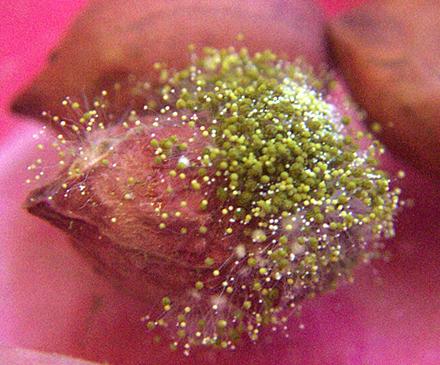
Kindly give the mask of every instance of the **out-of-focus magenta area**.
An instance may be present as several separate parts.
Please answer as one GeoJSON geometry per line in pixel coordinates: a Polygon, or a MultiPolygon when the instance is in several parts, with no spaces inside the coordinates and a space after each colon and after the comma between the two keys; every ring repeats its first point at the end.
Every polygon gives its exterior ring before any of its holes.
{"type": "MultiPolygon", "coordinates": [[[[47,56],[50,50],[59,42],[61,37],[80,10],[87,4],[87,0],[42,0],[38,1],[30,0],[3,0],[0,9],[0,115],[0,145],[5,142],[6,136],[19,130],[23,123],[29,123],[29,121],[12,115],[8,110],[12,97],[38,73],[44,65],[47,56]]],[[[333,16],[342,11],[361,3],[366,0],[316,0],[317,6],[321,6],[328,16],[333,16]]]]}

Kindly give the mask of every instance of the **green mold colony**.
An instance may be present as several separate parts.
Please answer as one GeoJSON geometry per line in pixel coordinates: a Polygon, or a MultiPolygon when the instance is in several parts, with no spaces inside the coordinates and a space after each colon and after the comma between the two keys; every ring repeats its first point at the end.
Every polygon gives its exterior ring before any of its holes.
{"type": "MultiPolygon", "coordinates": [[[[239,231],[232,262],[212,269],[212,278],[202,278],[193,285],[198,294],[174,301],[171,295],[162,299],[164,311],[178,314],[165,316],[159,320],[149,319],[148,328],[165,327],[178,329],[172,348],[182,345],[186,352],[194,343],[233,348],[244,334],[256,341],[263,326],[284,326],[288,316],[303,299],[334,286],[337,279],[350,276],[351,269],[357,262],[370,260],[377,253],[381,238],[393,236],[393,219],[398,203],[398,189],[390,190],[390,180],[384,172],[378,169],[376,156],[382,152],[380,145],[370,140],[360,132],[354,133],[347,127],[351,118],[340,113],[338,107],[327,101],[322,83],[305,65],[282,60],[270,51],[249,55],[246,49],[237,50],[231,49],[208,49],[187,68],[174,74],[164,68],[161,75],[167,80],[162,90],[163,99],[168,105],[164,110],[177,110],[192,117],[188,120],[183,117],[183,123],[197,129],[207,140],[208,146],[198,159],[199,178],[190,182],[192,189],[204,191],[205,185],[217,184],[216,194],[208,194],[201,202],[199,208],[222,212],[219,224],[225,237],[239,231]],[[360,149],[359,143],[368,143],[367,148],[360,149]],[[201,313],[209,313],[201,319],[201,313]]],[[[152,142],[160,163],[174,147],[185,150],[187,143],[176,138],[152,142]]],[[[185,170],[185,164],[178,163],[171,174],[178,174],[185,170]]],[[[200,233],[206,233],[208,227],[200,227],[200,233]]]]}
{"type": "MultiPolygon", "coordinates": [[[[159,140],[152,134],[146,149],[153,152],[155,164],[179,184],[201,194],[196,206],[213,217],[214,224],[196,226],[196,234],[211,238],[207,242],[228,252],[229,259],[219,263],[216,257],[202,257],[197,279],[184,295],[175,296],[171,289],[167,296],[156,298],[160,309],[145,317],[146,327],[153,331],[164,329],[172,336],[171,349],[182,348],[186,354],[195,344],[234,349],[243,338],[257,340],[263,328],[284,329],[289,316],[296,312],[303,300],[323,291],[334,288],[338,280],[350,278],[352,269],[357,263],[366,262],[377,256],[383,239],[394,235],[393,221],[398,205],[399,188],[391,189],[388,175],[378,168],[377,156],[383,152],[381,145],[362,132],[351,130],[349,117],[331,89],[303,63],[286,61],[269,51],[250,55],[246,49],[205,49],[201,57],[193,56],[193,61],[186,69],[176,72],[157,64],[161,77],[161,114],[182,126],[186,132],[159,140]],[[195,141],[203,146],[201,154],[191,159],[185,157],[195,141]],[[188,138],[188,128],[195,130],[188,138]]],[[[100,103],[95,101],[95,110],[85,111],[78,124],[87,125],[86,132],[93,133],[93,121],[98,120],[100,103]]],[[[171,217],[181,217],[182,211],[162,211],[159,206],[155,212],[160,219],[158,230],[167,229],[171,217]]],[[[122,124],[126,128],[148,130],[133,111],[122,124]]],[[[131,202],[137,198],[129,191],[135,180],[129,176],[124,200],[131,202]]],[[[69,168],[70,176],[82,175],[81,166],[73,165],[69,168]]],[[[193,227],[180,227],[175,236],[189,235],[193,227]]],[[[170,186],[164,192],[164,199],[174,194],[170,186]]],[[[107,158],[101,161],[104,168],[112,169],[107,158]]],[[[183,199],[179,204],[183,210],[189,203],[183,199]]],[[[71,109],[78,113],[79,105],[73,102],[71,109]]],[[[144,105],[153,105],[146,98],[144,105]]],[[[106,129],[102,122],[97,129],[106,129]]],[[[146,113],[154,113],[146,106],[146,113]]],[[[117,224],[116,216],[110,222],[117,224]]]]}

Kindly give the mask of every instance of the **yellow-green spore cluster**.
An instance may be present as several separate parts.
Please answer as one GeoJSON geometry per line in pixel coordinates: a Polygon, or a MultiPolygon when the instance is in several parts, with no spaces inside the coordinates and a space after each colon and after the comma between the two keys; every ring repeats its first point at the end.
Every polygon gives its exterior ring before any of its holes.
{"type": "MultiPolygon", "coordinates": [[[[276,326],[285,323],[288,310],[306,297],[333,286],[338,278],[349,276],[351,267],[357,262],[373,258],[381,238],[394,235],[393,220],[398,203],[398,189],[391,190],[388,175],[377,168],[377,156],[383,149],[362,133],[349,130],[350,117],[342,112],[341,107],[328,101],[329,90],[304,64],[287,62],[269,51],[250,55],[246,49],[231,49],[208,49],[187,68],[172,75],[162,90],[163,99],[169,104],[164,110],[175,110],[192,117],[188,124],[205,138],[207,146],[196,161],[202,178],[188,182],[192,188],[203,192],[207,186],[216,186],[215,195],[206,194],[199,207],[218,212],[225,237],[239,231],[237,242],[231,244],[231,261],[212,268],[213,275],[209,278],[202,276],[194,285],[197,300],[190,299],[177,319],[178,337],[173,346],[183,343],[187,348],[194,342],[232,348],[244,332],[253,340],[257,339],[261,326],[276,326]],[[201,325],[197,320],[205,312],[213,312],[209,320],[201,325]],[[220,203],[213,208],[209,205],[212,200],[220,203]],[[361,149],[360,142],[368,145],[361,149]],[[191,321],[199,324],[191,327],[191,321]]],[[[201,227],[201,233],[207,234],[210,227],[201,227]]],[[[182,145],[187,141],[174,141],[182,145]]],[[[176,171],[186,166],[176,166],[176,171]]]]}
{"type": "Polygon", "coordinates": [[[175,100],[174,108],[190,110],[196,113],[208,111],[212,119],[200,126],[215,142],[201,158],[201,165],[214,166],[217,176],[224,177],[227,182],[217,190],[219,200],[231,202],[243,218],[244,224],[256,219],[264,223],[275,217],[288,217],[307,210],[306,221],[312,225],[327,225],[335,232],[342,232],[357,224],[373,224],[375,233],[380,234],[390,230],[396,200],[395,195],[389,193],[389,180],[386,174],[376,168],[376,145],[372,143],[366,151],[360,151],[356,139],[344,127],[351,118],[340,114],[336,107],[326,101],[318,88],[321,83],[304,66],[283,61],[271,52],[258,53],[251,57],[244,48],[238,52],[232,49],[206,49],[204,57],[197,60],[194,65],[176,74],[164,90],[165,99],[175,100]],[[352,215],[353,201],[362,210],[352,215]]]}

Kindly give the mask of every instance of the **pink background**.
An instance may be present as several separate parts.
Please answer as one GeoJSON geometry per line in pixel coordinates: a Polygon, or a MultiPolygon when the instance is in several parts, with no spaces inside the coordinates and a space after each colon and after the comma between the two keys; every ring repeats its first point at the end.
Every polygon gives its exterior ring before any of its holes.
{"type": "MultiPolygon", "coordinates": [[[[0,8],[0,86],[0,143],[5,136],[13,131],[22,120],[12,116],[8,112],[8,106],[14,94],[28,82],[43,66],[48,52],[55,45],[74,17],[86,4],[88,0],[41,0],[37,1],[31,0],[2,0],[0,8]]],[[[321,4],[327,15],[332,16],[345,9],[364,2],[364,0],[318,0],[317,3],[321,4]]]]}
{"type": "MultiPolygon", "coordinates": [[[[406,209],[398,218],[397,237],[389,243],[391,258],[389,263],[377,262],[371,267],[358,270],[355,285],[348,285],[308,303],[300,320],[292,320],[289,339],[279,338],[270,343],[267,337],[259,346],[249,346],[234,354],[223,354],[212,357],[197,352],[187,361],[179,354],[171,354],[161,346],[150,346],[151,340],[140,327],[139,318],[146,310],[142,305],[116,292],[90,270],[70,247],[58,231],[24,213],[20,207],[25,195],[24,168],[33,156],[32,133],[38,130],[37,123],[9,115],[8,105],[13,95],[41,69],[48,53],[86,2],[82,0],[2,0],[0,12],[0,230],[0,345],[26,347],[49,352],[57,352],[97,361],[108,361],[115,364],[203,364],[216,360],[221,364],[279,364],[283,365],[306,364],[338,365],[365,364],[440,364],[440,238],[439,186],[389,155],[385,164],[392,172],[404,167],[408,176],[400,184],[404,191],[404,197],[414,199],[415,207],[406,209]],[[297,326],[304,323],[303,331],[297,326]]],[[[321,0],[322,5],[329,16],[363,1],[321,0]]]]}

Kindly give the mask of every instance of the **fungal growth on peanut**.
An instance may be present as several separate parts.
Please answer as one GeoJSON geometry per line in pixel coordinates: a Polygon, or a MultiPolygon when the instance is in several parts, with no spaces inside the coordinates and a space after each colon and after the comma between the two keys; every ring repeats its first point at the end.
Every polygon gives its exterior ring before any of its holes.
{"type": "Polygon", "coordinates": [[[326,83],[301,62],[289,62],[268,51],[251,55],[244,49],[205,49],[186,69],[175,71],[157,63],[162,82],[158,89],[146,83],[144,109],[116,116],[109,111],[107,91],[90,106],[66,99],[70,117],[50,117],[52,122],[64,127],[65,133],[59,134],[53,145],[58,151],[62,168],[54,180],[31,192],[26,209],[66,231],[71,237],[74,245],[119,286],[143,299],[148,304],[149,314],[144,318],[147,329],[167,332],[173,348],[181,348],[187,353],[195,344],[234,349],[244,336],[256,341],[263,328],[284,328],[289,316],[304,299],[331,288],[341,279],[349,277],[354,265],[373,259],[381,248],[381,240],[394,235],[393,221],[398,204],[399,188],[390,188],[390,178],[377,167],[377,156],[383,152],[379,143],[349,126],[351,110],[340,103],[326,83]]]}

